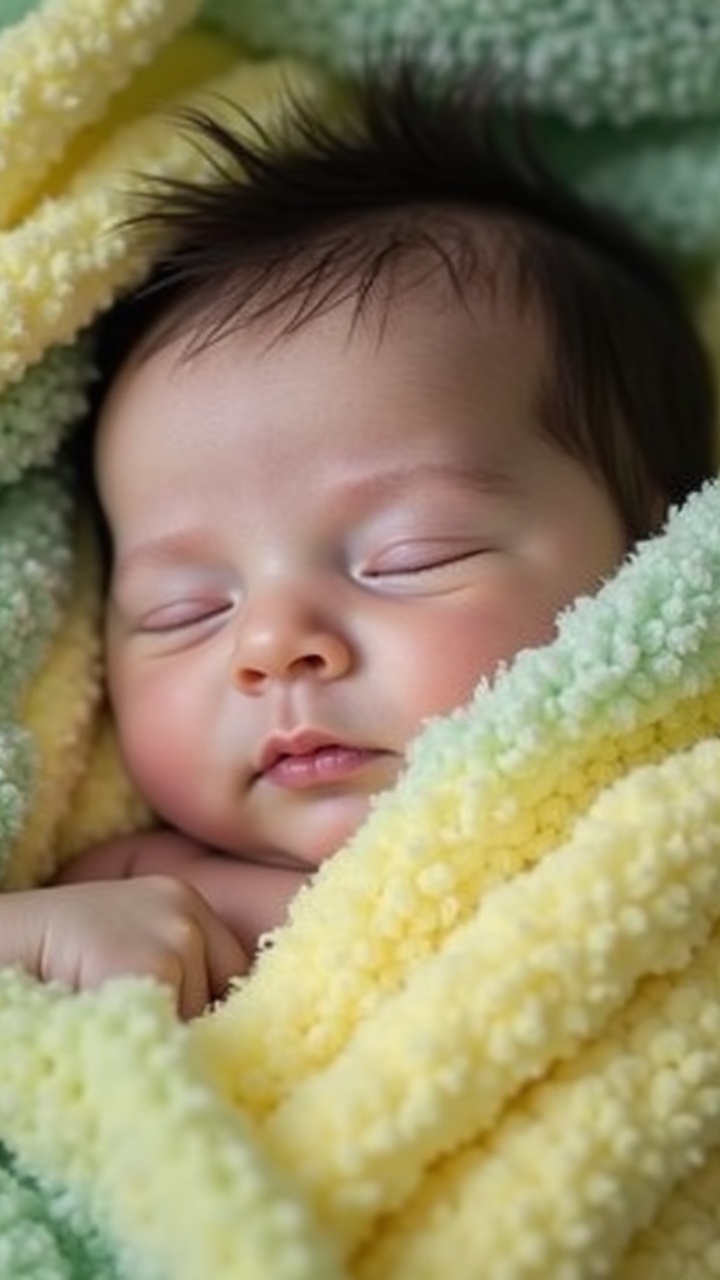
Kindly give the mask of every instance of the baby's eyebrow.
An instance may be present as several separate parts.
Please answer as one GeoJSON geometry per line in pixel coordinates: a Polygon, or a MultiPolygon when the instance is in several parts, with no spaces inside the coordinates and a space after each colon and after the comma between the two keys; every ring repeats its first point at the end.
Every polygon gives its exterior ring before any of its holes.
{"type": "Polygon", "coordinates": [[[203,549],[204,539],[201,531],[184,531],[180,533],[169,533],[145,541],[116,554],[114,573],[116,580],[121,581],[142,569],[162,569],[181,562],[198,563],[203,559],[203,549]]]}
{"type": "Polygon", "coordinates": [[[389,498],[419,491],[429,485],[452,485],[455,489],[463,488],[472,494],[507,494],[517,487],[516,481],[507,470],[475,466],[462,467],[443,463],[421,463],[370,473],[354,478],[339,486],[339,492],[350,501],[354,498],[389,498]]]}
{"type": "MultiPolygon", "coordinates": [[[[337,495],[344,508],[350,509],[356,502],[381,501],[421,491],[429,485],[452,485],[456,491],[460,487],[472,494],[490,494],[507,493],[517,487],[509,472],[483,467],[462,467],[439,463],[418,463],[364,474],[337,485],[337,495]]],[[[206,560],[208,552],[207,530],[195,529],[163,534],[116,553],[112,576],[117,585],[139,572],[165,569],[179,564],[198,564],[206,560]]]]}

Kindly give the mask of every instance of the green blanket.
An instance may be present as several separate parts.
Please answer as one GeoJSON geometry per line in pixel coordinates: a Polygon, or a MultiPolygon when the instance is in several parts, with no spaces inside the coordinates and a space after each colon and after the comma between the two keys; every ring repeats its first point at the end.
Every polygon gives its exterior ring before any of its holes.
{"type": "MultiPolygon", "coordinates": [[[[456,714],[432,723],[416,741],[404,779],[380,800],[362,829],[297,898],[289,922],[224,1004],[187,1026],[177,1022],[168,994],[149,980],[127,979],[79,996],[12,970],[0,972],[0,1279],[15,1280],[510,1280],[707,1280],[720,1272],[720,481],[672,512],[663,535],[642,545],[601,593],[566,612],[553,645],[523,655],[456,714]]],[[[711,161],[720,151],[717,9],[694,0],[635,6],[343,2],[213,4],[200,16],[192,0],[48,0],[0,32],[0,655],[0,880],[7,890],[40,882],[85,842],[148,820],[119,766],[101,704],[99,585],[93,543],[58,457],[61,443],[85,409],[93,374],[92,319],[149,267],[120,222],[140,173],[202,174],[205,163],[158,108],[171,101],[237,99],[271,125],[288,83],[333,108],[330,74],[406,31],[430,33],[449,67],[473,51],[502,50],[508,67],[530,69],[533,101],[559,136],[581,140],[580,113],[604,131],[604,181],[621,206],[628,200],[623,167],[638,146],[633,216],[702,268],[703,312],[711,338],[716,309],[711,161]],[[683,220],[672,181],[654,192],[639,122],[650,117],[695,184],[683,220]],[[274,58],[241,53],[237,38],[274,58]]]]}

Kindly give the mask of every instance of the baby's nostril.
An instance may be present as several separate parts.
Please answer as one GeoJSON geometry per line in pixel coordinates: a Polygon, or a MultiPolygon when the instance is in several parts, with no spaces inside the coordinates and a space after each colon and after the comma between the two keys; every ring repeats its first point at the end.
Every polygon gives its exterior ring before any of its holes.
{"type": "Polygon", "coordinates": [[[238,669],[236,676],[236,683],[247,689],[252,689],[256,688],[264,683],[266,676],[262,670],[248,667],[242,667],[238,669]]]}
{"type": "Polygon", "coordinates": [[[312,654],[307,656],[305,660],[307,665],[314,669],[324,666],[324,660],[318,655],[312,654]]]}

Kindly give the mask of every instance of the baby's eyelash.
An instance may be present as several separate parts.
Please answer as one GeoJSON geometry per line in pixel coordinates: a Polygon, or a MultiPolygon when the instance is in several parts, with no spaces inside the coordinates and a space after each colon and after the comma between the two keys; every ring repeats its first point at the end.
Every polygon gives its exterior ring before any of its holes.
{"type": "Polygon", "coordinates": [[[397,563],[392,563],[392,555],[386,565],[381,562],[365,570],[364,577],[374,578],[409,576],[446,568],[486,553],[490,548],[483,545],[459,549],[437,548],[433,551],[423,552],[416,548],[397,548],[397,563]],[[406,549],[408,554],[407,560],[403,561],[401,553],[406,549]]]}
{"type": "Polygon", "coordinates": [[[160,634],[187,629],[219,617],[231,608],[231,602],[227,601],[213,603],[201,601],[182,601],[155,610],[142,619],[142,630],[147,633],[160,634]]]}

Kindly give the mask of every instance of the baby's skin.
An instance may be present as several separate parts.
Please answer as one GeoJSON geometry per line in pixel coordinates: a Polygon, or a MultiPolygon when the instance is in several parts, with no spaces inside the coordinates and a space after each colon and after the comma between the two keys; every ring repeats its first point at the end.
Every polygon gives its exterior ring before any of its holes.
{"type": "Polygon", "coordinates": [[[129,974],[151,976],[169,987],[175,994],[179,1015],[190,1019],[225,994],[232,978],[247,973],[259,936],[271,921],[280,923],[291,900],[308,876],[301,870],[242,862],[210,851],[178,832],[162,831],[115,838],[93,848],[67,866],[51,887],[0,895],[0,965],[15,964],[43,980],[58,980],[77,990],[98,987],[113,978],[129,974]]]}

